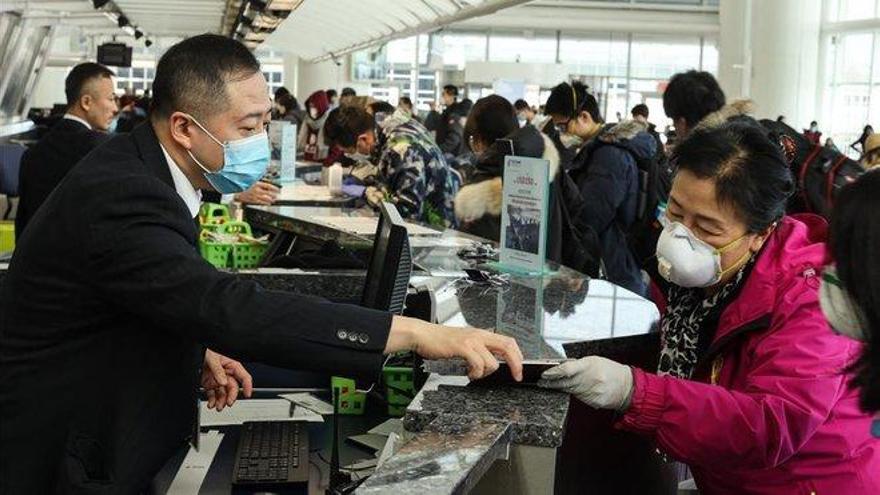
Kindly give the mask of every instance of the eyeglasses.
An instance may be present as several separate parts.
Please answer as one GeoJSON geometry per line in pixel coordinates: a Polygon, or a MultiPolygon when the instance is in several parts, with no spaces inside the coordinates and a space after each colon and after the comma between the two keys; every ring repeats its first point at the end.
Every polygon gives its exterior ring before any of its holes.
{"type": "Polygon", "coordinates": [[[571,119],[569,119],[564,122],[556,123],[555,122],[555,127],[558,133],[560,134],[564,134],[568,133],[568,126],[571,121],[571,119]]]}

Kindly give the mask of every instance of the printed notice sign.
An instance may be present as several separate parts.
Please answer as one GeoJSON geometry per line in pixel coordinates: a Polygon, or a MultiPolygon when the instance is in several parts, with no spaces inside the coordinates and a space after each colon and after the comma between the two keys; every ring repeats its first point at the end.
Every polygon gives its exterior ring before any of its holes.
{"type": "Polygon", "coordinates": [[[545,271],[546,248],[546,236],[548,220],[549,176],[549,161],[541,159],[515,156],[506,156],[503,179],[503,199],[501,217],[501,247],[499,263],[501,267],[516,271],[533,274],[541,274],[545,271]]]}
{"type": "Polygon", "coordinates": [[[292,122],[275,120],[269,124],[269,134],[271,150],[270,164],[264,179],[276,185],[291,183],[295,182],[296,132],[296,127],[292,122]]]}

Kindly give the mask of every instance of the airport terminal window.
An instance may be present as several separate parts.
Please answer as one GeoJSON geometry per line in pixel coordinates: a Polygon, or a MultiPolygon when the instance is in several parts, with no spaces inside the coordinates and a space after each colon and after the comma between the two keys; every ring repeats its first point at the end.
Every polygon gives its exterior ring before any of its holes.
{"type": "Polygon", "coordinates": [[[816,117],[826,137],[831,137],[837,146],[852,157],[858,157],[858,152],[848,146],[860,136],[864,126],[868,124],[877,125],[880,121],[880,31],[873,31],[836,34],[828,37],[823,48],[826,52],[825,82],[823,98],[823,110],[821,118],[816,117]]]}
{"type": "Polygon", "coordinates": [[[521,33],[517,34],[501,34],[491,33],[489,37],[489,60],[495,62],[552,63],[556,63],[556,34],[538,34],[530,36],[526,36],[521,33]]]}
{"type": "Polygon", "coordinates": [[[439,43],[444,65],[449,66],[454,66],[459,70],[463,70],[467,61],[486,61],[487,35],[484,33],[443,33],[435,37],[435,43],[439,43]]]}
{"type": "Polygon", "coordinates": [[[836,22],[870,19],[878,17],[878,4],[877,0],[831,0],[827,2],[827,11],[830,17],[829,21],[836,22]]]}

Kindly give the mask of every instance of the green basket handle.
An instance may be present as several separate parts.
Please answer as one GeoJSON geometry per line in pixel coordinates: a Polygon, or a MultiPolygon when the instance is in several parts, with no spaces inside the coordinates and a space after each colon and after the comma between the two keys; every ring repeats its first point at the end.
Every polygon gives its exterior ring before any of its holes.
{"type": "Polygon", "coordinates": [[[226,205],[213,203],[205,203],[201,206],[199,215],[200,219],[203,224],[224,223],[228,222],[231,218],[229,210],[226,205]]]}
{"type": "Polygon", "coordinates": [[[228,234],[244,234],[250,236],[252,235],[251,227],[248,223],[241,221],[231,221],[222,225],[219,230],[223,233],[228,234]]]}

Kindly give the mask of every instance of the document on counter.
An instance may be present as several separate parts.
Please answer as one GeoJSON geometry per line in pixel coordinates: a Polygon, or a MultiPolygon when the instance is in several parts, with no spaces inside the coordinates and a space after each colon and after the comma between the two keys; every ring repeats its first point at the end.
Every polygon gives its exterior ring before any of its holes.
{"type": "Polygon", "coordinates": [[[279,397],[287,400],[301,407],[314,412],[320,415],[332,415],[334,411],[332,405],[320,399],[309,393],[292,393],[288,394],[280,394],[279,397]]]}
{"type": "Polygon", "coordinates": [[[337,198],[330,193],[328,186],[313,185],[297,183],[295,184],[287,184],[282,187],[278,199],[282,201],[329,201],[337,198]]]}
{"type": "MultiPolygon", "coordinates": [[[[315,220],[333,228],[346,232],[358,235],[375,235],[379,220],[375,217],[359,217],[337,216],[315,216],[315,220]]],[[[406,227],[409,234],[413,236],[422,235],[440,236],[443,232],[406,221],[406,227]]]]}
{"type": "Polygon", "coordinates": [[[323,422],[323,417],[304,408],[296,407],[290,401],[283,399],[246,399],[237,401],[234,405],[219,412],[213,409],[208,409],[206,402],[200,401],[200,426],[208,426],[239,425],[247,421],[296,421],[323,422]]]}
{"type": "Polygon", "coordinates": [[[200,434],[199,447],[198,452],[191,446],[166,493],[170,495],[186,495],[198,493],[222,441],[223,434],[213,430],[200,434]]]}

